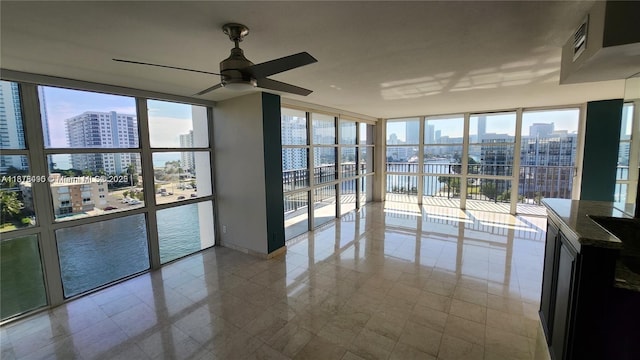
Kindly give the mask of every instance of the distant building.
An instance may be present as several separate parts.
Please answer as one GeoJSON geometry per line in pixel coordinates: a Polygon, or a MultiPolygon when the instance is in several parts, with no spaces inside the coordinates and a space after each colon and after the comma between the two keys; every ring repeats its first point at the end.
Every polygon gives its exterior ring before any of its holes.
{"type": "MultiPolygon", "coordinates": [[[[59,174],[52,174],[54,180],[50,182],[54,211],[55,215],[58,216],[81,213],[94,210],[97,207],[102,207],[106,205],[107,201],[106,197],[108,193],[107,183],[98,181],[97,179],[90,177],[64,177],[59,174]]],[[[27,210],[33,211],[33,204],[32,187],[30,182],[21,182],[20,187],[22,192],[24,205],[27,210]]]]}
{"type": "MultiPolygon", "coordinates": [[[[24,134],[18,84],[12,82],[0,81],[0,106],[4,111],[0,111],[0,148],[5,149],[24,149],[25,145],[24,134]]],[[[13,167],[19,170],[28,170],[28,164],[26,156],[6,155],[0,155],[0,173],[6,173],[7,169],[13,167]]]]}
{"type": "MultiPolygon", "coordinates": [[[[531,199],[535,196],[567,198],[571,196],[577,146],[577,134],[564,131],[554,131],[549,134],[543,135],[539,132],[534,136],[523,137],[521,143],[521,164],[519,185],[521,194],[531,199]]],[[[543,134],[548,131],[542,130],[543,134]]]]}
{"type": "MultiPolygon", "coordinates": [[[[194,152],[190,151],[191,152],[181,152],[181,165],[182,169],[192,174],[195,174],[195,156],[194,152]]],[[[194,141],[193,130],[190,130],[189,133],[179,135],[180,147],[185,148],[194,148],[194,141]]]]}
{"type": "Polygon", "coordinates": [[[530,137],[544,136],[548,136],[552,134],[554,131],[554,123],[535,123],[531,125],[530,124],[529,131],[530,137]]]}
{"type": "MultiPolygon", "coordinates": [[[[135,115],[127,114],[119,114],[114,111],[110,112],[100,112],[89,111],[65,120],[65,125],[68,145],[72,148],[139,148],[138,122],[135,115]]],[[[118,174],[125,173],[129,165],[133,164],[139,173],[141,166],[139,155],[130,153],[84,153],[84,154],[71,154],[71,164],[74,169],[90,171],[96,173],[103,171],[107,174],[118,174]]]]}
{"type": "Polygon", "coordinates": [[[419,134],[420,122],[418,121],[407,121],[406,123],[405,130],[405,134],[406,144],[419,144],[419,134]]]}
{"type": "MultiPolygon", "coordinates": [[[[282,122],[287,124],[283,126],[281,128],[282,145],[307,145],[307,127],[306,118],[302,117],[287,115],[282,114],[282,122]]],[[[283,148],[282,153],[282,157],[283,171],[288,171],[307,168],[307,152],[300,149],[283,148]]]]}

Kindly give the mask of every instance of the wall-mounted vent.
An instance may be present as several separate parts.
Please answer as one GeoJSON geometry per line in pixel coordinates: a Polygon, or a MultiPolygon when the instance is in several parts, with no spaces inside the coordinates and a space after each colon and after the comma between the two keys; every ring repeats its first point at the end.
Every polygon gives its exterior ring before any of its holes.
{"type": "Polygon", "coordinates": [[[588,15],[574,33],[573,40],[573,62],[583,53],[586,48],[587,42],[588,19],[588,15]]]}

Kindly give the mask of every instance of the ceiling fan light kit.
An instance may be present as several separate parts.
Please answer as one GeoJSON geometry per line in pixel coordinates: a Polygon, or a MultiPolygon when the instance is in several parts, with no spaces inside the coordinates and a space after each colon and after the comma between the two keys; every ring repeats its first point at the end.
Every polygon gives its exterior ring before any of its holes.
{"type": "Polygon", "coordinates": [[[228,35],[235,45],[232,49],[229,57],[220,62],[220,73],[215,73],[171,66],[118,59],[112,60],[142,65],[147,65],[180,70],[219,75],[221,82],[195,94],[197,96],[203,95],[222,87],[232,90],[245,91],[256,87],[306,96],[313,91],[293,85],[267,78],[269,76],[317,62],[317,60],[307,52],[303,52],[295,54],[258,64],[253,63],[245,57],[244,53],[239,44],[249,32],[249,27],[236,23],[227,23],[222,28],[223,32],[228,35]]]}

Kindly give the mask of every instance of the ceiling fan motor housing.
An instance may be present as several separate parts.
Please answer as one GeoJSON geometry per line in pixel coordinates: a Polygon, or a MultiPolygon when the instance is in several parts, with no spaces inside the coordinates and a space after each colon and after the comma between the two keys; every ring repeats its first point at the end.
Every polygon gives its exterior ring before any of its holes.
{"type": "Polygon", "coordinates": [[[225,86],[236,83],[249,84],[254,87],[257,86],[257,81],[249,71],[244,71],[242,70],[254,64],[245,57],[242,49],[236,47],[231,50],[231,55],[220,63],[221,82],[225,86]]]}

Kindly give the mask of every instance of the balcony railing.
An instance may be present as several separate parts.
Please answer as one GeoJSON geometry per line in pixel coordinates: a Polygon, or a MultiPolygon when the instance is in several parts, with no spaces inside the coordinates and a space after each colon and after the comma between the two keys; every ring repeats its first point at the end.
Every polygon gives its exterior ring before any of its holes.
{"type": "MultiPolygon", "coordinates": [[[[388,193],[411,195],[418,195],[418,177],[423,175],[423,196],[453,199],[460,197],[461,167],[460,163],[443,162],[422,164],[422,172],[418,173],[421,164],[415,163],[393,163],[387,163],[387,182],[386,189],[388,193]]],[[[575,171],[573,166],[542,166],[522,165],[519,171],[518,202],[530,204],[540,204],[540,200],[545,197],[564,198],[571,198],[573,178],[575,171]]],[[[468,199],[507,203],[511,201],[512,185],[511,179],[514,169],[511,164],[469,164],[468,168],[466,189],[468,199]],[[504,179],[484,178],[486,176],[504,176],[504,179]]]]}
{"type": "MultiPolygon", "coordinates": [[[[283,191],[286,193],[298,189],[303,189],[310,186],[308,173],[308,169],[295,169],[283,171],[283,191]]],[[[340,165],[340,171],[344,181],[341,185],[341,194],[355,194],[355,188],[357,184],[355,177],[358,173],[358,166],[354,163],[345,163],[340,165]]],[[[321,165],[314,168],[314,184],[318,185],[331,182],[337,180],[336,166],[332,164],[321,165]]],[[[298,210],[307,206],[306,194],[301,197],[290,197],[285,203],[285,213],[298,210]]],[[[323,201],[335,196],[335,188],[320,187],[314,190],[314,194],[316,201],[323,201]]],[[[361,174],[367,173],[367,163],[360,163],[359,169],[361,174]]]]}

